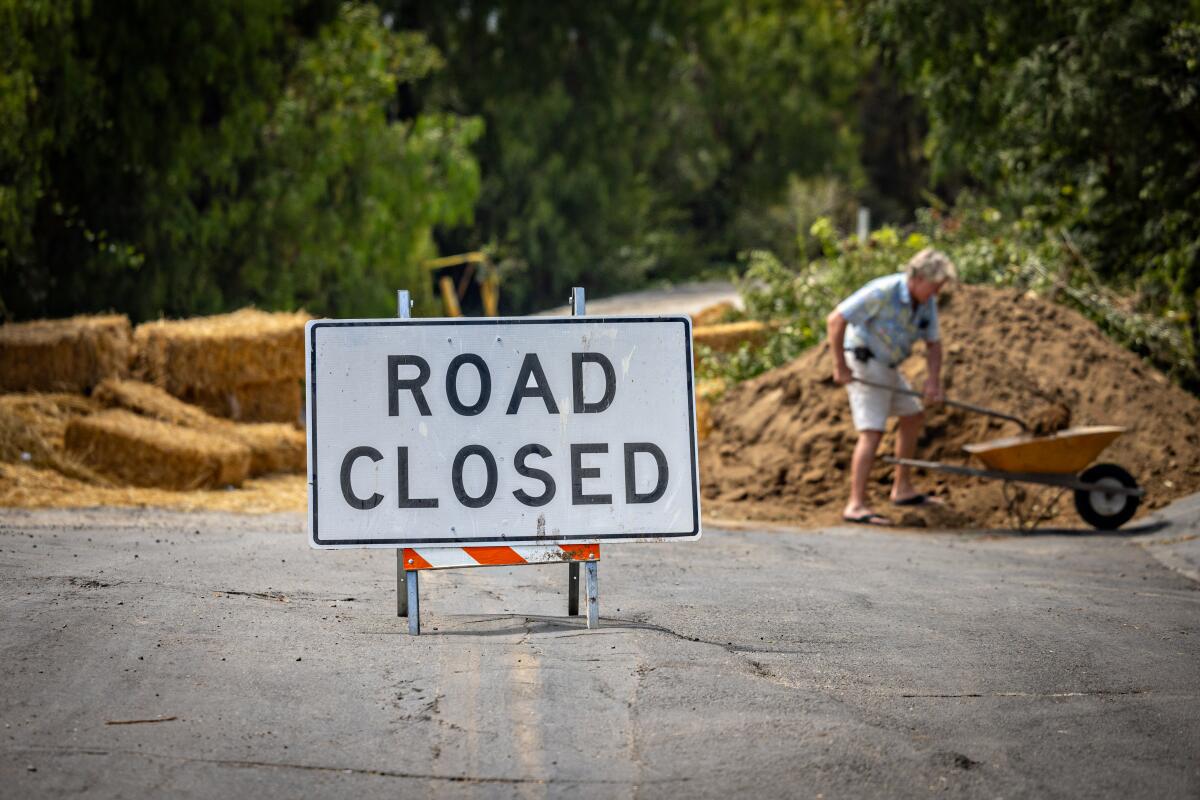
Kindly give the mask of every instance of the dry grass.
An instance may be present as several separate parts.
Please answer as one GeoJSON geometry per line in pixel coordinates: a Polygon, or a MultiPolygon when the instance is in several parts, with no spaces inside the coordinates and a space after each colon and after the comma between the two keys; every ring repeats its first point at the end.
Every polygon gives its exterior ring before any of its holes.
{"type": "Polygon", "coordinates": [[[44,320],[0,325],[0,391],[87,391],[106,377],[127,375],[132,354],[132,339],[130,321],[123,315],[81,316],[58,320],[44,320]]]}
{"type": "Polygon", "coordinates": [[[299,422],[303,402],[301,383],[293,378],[276,381],[248,384],[222,389],[191,389],[184,391],[181,397],[213,415],[246,422],[299,422]]]}
{"type": "Polygon", "coordinates": [[[239,485],[248,477],[252,456],[248,447],[227,438],[140,416],[124,410],[108,410],[90,416],[70,419],[64,437],[65,451],[94,469],[123,483],[138,486],[185,490],[239,485]]]}
{"type": "Polygon", "coordinates": [[[137,377],[164,387],[173,395],[182,396],[186,390],[225,390],[243,385],[303,379],[304,365],[303,333],[305,324],[311,317],[303,311],[292,313],[269,313],[251,309],[244,309],[230,314],[171,321],[164,320],[140,325],[134,333],[137,350],[135,369],[137,377]]]}
{"type": "Polygon", "coordinates": [[[152,488],[96,486],[67,477],[53,470],[18,464],[0,463],[0,506],[23,508],[152,507],[188,511],[223,511],[253,514],[287,512],[303,513],[307,507],[307,483],[304,475],[275,475],[246,481],[238,490],[174,491],[152,488]]]}

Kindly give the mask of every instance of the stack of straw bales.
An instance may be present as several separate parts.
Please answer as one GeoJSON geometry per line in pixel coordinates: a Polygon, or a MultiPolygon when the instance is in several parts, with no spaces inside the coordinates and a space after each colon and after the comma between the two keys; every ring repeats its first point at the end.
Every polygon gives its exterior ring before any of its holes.
{"type": "Polygon", "coordinates": [[[166,488],[183,491],[241,485],[248,476],[251,464],[251,450],[241,443],[135,414],[124,410],[115,409],[72,419],[66,427],[64,445],[67,452],[90,467],[129,485],[166,488]]]}
{"type": "Polygon", "coordinates": [[[160,386],[173,395],[195,404],[216,415],[244,421],[298,422],[302,408],[301,383],[304,376],[304,324],[311,318],[305,313],[267,313],[250,308],[229,314],[175,321],[161,321],[140,325],[135,332],[136,351],[135,370],[137,377],[160,386]]]}
{"type": "Polygon", "coordinates": [[[251,423],[239,424],[214,417],[202,409],[181,401],[155,386],[134,380],[107,380],[97,387],[92,397],[107,407],[123,409],[156,420],[245,446],[250,452],[249,477],[274,472],[301,472],[305,470],[307,447],[305,433],[288,423],[251,423]]]}
{"type": "MultiPolygon", "coordinates": [[[[108,485],[108,481],[70,455],[61,452],[61,440],[66,424],[63,407],[59,402],[60,398],[72,398],[67,395],[7,395],[0,398],[0,462],[21,463],[44,469],[52,469],[75,479],[102,486],[108,485]]],[[[75,408],[85,414],[91,409],[75,408]]],[[[85,405],[86,399],[78,398],[85,405]]]]}
{"type": "Polygon", "coordinates": [[[103,316],[78,316],[70,319],[46,320],[0,325],[0,392],[56,391],[85,392],[107,377],[127,375],[132,352],[131,324],[125,315],[103,316]]]}

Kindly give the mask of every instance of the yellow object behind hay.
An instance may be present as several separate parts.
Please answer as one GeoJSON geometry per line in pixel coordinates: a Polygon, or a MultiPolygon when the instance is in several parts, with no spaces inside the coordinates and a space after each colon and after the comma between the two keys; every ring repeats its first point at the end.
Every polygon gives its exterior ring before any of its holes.
{"type": "Polygon", "coordinates": [[[129,487],[98,487],[66,477],[52,470],[35,468],[22,464],[0,464],[0,507],[31,508],[144,507],[167,508],[184,511],[223,511],[254,514],[286,512],[303,513],[307,506],[307,481],[304,475],[276,475],[247,481],[241,488],[232,491],[223,489],[184,492],[153,488],[129,487]]]}
{"type": "Polygon", "coordinates": [[[123,315],[79,316],[68,319],[35,321],[0,325],[0,391],[86,391],[105,378],[127,374],[132,353],[132,339],[130,321],[123,315]]]}
{"type": "Polygon", "coordinates": [[[300,381],[293,379],[250,384],[216,390],[208,389],[193,389],[185,391],[182,396],[187,401],[201,407],[213,415],[244,422],[299,422],[302,405],[302,389],[300,381]]]}
{"type": "Polygon", "coordinates": [[[302,379],[304,370],[303,326],[311,317],[306,313],[267,313],[250,308],[229,314],[172,321],[165,320],[139,325],[134,334],[137,351],[135,363],[137,377],[162,386],[175,396],[182,396],[187,389],[204,390],[227,389],[243,385],[302,379]]]}
{"type": "Polygon", "coordinates": [[[225,437],[201,432],[144,417],[122,410],[112,410],[69,421],[64,442],[66,451],[96,470],[128,484],[182,490],[240,485],[247,477],[251,463],[250,449],[225,437]]]}
{"type": "Polygon", "coordinates": [[[245,445],[251,450],[250,475],[259,475],[279,471],[304,472],[306,467],[307,444],[305,434],[290,424],[275,423],[237,424],[213,416],[202,409],[178,400],[160,388],[142,382],[129,380],[110,380],[102,383],[94,392],[93,397],[108,406],[126,409],[151,418],[224,437],[245,445]]]}

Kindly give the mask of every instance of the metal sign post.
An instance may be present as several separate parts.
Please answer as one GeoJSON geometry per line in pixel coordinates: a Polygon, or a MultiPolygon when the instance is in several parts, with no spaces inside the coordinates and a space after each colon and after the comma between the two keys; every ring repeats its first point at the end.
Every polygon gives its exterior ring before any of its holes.
{"type": "Polygon", "coordinates": [[[584,289],[575,287],[570,298],[572,317],[412,319],[409,292],[397,293],[397,319],[313,320],[305,327],[309,464],[309,544],[318,549],[369,547],[397,550],[397,614],[408,618],[410,634],[420,633],[419,572],[428,569],[555,563],[568,564],[568,614],[578,615],[582,561],[588,627],[599,625],[598,567],[600,543],[693,540],[700,537],[699,487],[690,320],[684,316],[586,316],[584,289]]]}
{"type": "MultiPolygon", "coordinates": [[[[403,563],[403,548],[397,548],[396,553],[397,581],[397,617],[409,617],[409,602],[408,575],[403,563]]],[[[411,319],[411,311],[413,304],[408,290],[397,290],[397,317],[403,319],[411,319]]],[[[419,634],[419,613],[410,617],[410,633],[419,634]]],[[[412,581],[414,600],[414,608],[418,602],[417,598],[418,578],[415,570],[411,577],[412,581]]]]}
{"type": "MultiPolygon", "coordinates": [[[[531,553],[536,548],[522,548],[527,553],[514,556],[499,551],[514,552],[509,548],[474,548],[475,551],[489,550],[494,552],[483,554],[476,551],[468,562],[460,560],[446,566],[506,565],[511,564],[547,563],[568,559],[568,616],[579,616],[579,564],[585,563],[587,610],[587,628],[597,628],[599,623],[598,577],[599,545],[594,545],[584,554],[552,546],[541,548],[541,553],[531,553]]],[[[397,616],[408,617],[409,635],[420,635],[419,595],[419,572],[418,559],[430,569],[435,568],[415,550],[397,548],[397,616]]],[[[573,316],[583,316],[585,312],[585,290],[581,287],[573,287],[569,302],[573,316]]],[[[407,290],[399,290],[398,295],[398,318],[410,319],[412,303],[407,290]]]]}

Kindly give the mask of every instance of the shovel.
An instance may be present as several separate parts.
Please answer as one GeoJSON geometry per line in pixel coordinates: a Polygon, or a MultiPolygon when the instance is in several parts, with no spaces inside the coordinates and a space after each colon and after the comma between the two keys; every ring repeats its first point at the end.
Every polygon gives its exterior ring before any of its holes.
{"type": "MultiPolygon", "coordinates": [[[[1021,427],[1022,431],[1028,432],[1031,428],[1024,420],[1012,415],[992,409],[964,402],[944,398],[942,401],[945,405],[1014,422],[1021,427]]],[[[856,382],[866,386],[893,391],[902,394],[923,399],[923,393],[856,378],[852,378],[852,382],[856,382]]]]}

